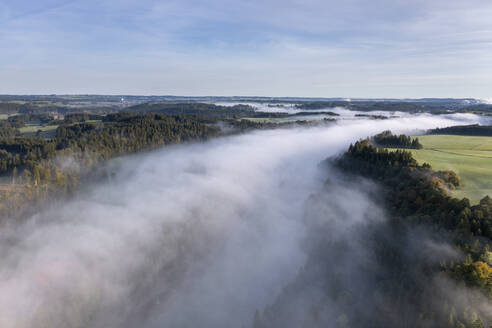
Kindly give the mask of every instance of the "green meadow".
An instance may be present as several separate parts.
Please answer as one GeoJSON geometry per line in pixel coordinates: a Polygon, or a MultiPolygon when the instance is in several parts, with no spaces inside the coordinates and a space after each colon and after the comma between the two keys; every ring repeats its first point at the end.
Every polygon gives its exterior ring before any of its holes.
{"type": "Polygon", "coordinates": [[[54,137],[56,133],[57,125],[48,125],[42,126],[44,125],[27,124],[26,126],[19,129],[19,130],[23,136],[28,137],[32,137],[36,136],[38,131],[40,130],[40,136],[46,138],[52,138],[54,137]]]}
{"type": "Polygon", "coordinates": [[[420,150],[411,150],[417,161],[421,164],[425,162],[429,163],[435,170],[452,170],[459,174],[462,180],[462,187],[452,192],[459,198],[466,197],[470,199],[472,203],[476,203],[486,195],[492,196],[492,137],[455,136],[453,135],[427,135],[418,137],[424,148],[420,150]]]}
{"type": "Polygon", "coordinates": [[[13,113],[15,114],[0,114],[0,120],[7,120],[9,117],[17,115],[17,113],[13,113]]]}

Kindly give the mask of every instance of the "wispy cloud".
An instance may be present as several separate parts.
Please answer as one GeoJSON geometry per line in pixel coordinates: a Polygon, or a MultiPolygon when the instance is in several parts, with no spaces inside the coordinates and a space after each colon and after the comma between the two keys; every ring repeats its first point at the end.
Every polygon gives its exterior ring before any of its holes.
{"type": "Polygon", "coordinates": [[[215,0],[206,2],[194,0],[144,1],[127,0],[121,1],[32,1],[16,2],[9,0],[0,7],[0,44],[5,45],[0,53],[3,75],[15,79],[16,83],[0,82],[0,93],[29,92],[99,92],[202,94],[239,94],[327,96],[468,96],[485,97],[492,84],[492,60],[488,54],[492,51],[492,3],[480,1],[371,1],[353,0],[341,2],[310,0],[229,1],[215,0]],[[41,86],[31,77],[45,73],[45,83],[41,86]],[[95,80],[89,85],[84,84],[92,75],[95,80]],[[377,87],[372,88],[373,80],[378,80],[377,87]],[[479,81],[480,87],[468,88],[479,81]]]}

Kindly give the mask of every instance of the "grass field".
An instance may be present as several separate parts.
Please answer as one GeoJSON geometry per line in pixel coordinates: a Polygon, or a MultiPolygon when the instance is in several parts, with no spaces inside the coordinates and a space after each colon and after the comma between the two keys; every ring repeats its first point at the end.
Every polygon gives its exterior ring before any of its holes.
{"type": "Polygon", "coordinates": [[[472,203],[476,203],[486,195],[492,196],[492,137],[450,136],[452,135],[428,135],[418,137],[424,148],[420,150],[412,150],[414,156],[420,164],[427,162],[436,170],[452,170],[459,174],[462,180],[462,187],[452,192],[458,197],[466,197],[470,199],[472,203]]]}
{"type": "Polygon", "coordinates": [[[27,137],[31,137],[36,136],[37,131],[41,129],[41,133],[40,136],[46,138],[51,138],[55,136],[56,130],[58,126],[56,125],[49,125],[45,126],[37,125],[26,125],[26,126],[19,129],[22,135],[27,137]]]}
{"type": "MultiPolygon", "coordinates": [[[[56,130],[58,127],[58,125],[41,125],[38,123],[28,123],[23,127],[19,129],[22,135],[26,137],[33,137],[37,136],[38,129],[39,130],[41,130],[39,136],[45,138],[54,138],[56,135],[56,130]]],[[[100,123],[103,121],[99,120],[88,120],[84,122],[87,123],[100,123]]],[[[77,124],[79,123],[73,123],[75,124],[70,124],[72,125],[77,124]]]]}
{"type": "Polygon", "coordinates": [[[0,120],[7,120],[9,117],[17,115],[17,113],[13,113],[15,114],[0,114],[0,120]]]}

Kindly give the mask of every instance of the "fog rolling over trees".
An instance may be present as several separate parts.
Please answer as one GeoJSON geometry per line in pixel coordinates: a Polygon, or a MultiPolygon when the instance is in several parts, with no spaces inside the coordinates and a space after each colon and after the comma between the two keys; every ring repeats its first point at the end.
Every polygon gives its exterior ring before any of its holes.
{"type": "MultiPolygon", "coordinates": [[[[377,121],[353,120],[322,128],[263,131],[196,144],[171,147],[143,155],[118,159],[116,173],[110,181],[97,184],[67,203],[54,205],[20,224],[4,227],[0,236],[0,327],[64,327],[187,327],[316,326],[335,327],[343,323],[344,317],[338,302],[323,295],[323,286],[336,283],[341,269],[349,272],[342,284],[355,283],[366,291],[375,290],[373,272],[388,272],[371,255],[371,243],[365,241],[360,225],[369,222],[385,222],[385,214],[373,196],[378,187],[369,183],[347,183],[337,171],[318,165],[321,161],[346,149],[350,142],[387,130],[400,133],[410,130],[476,123],[480,118],[470,114],[438,116],[422,115],[377,121]],[[313,259],[322,260],[319,272],[305,270],[313,259]]],[[[428,254],[447,252],[447,248],[419,235],[418,245],[426,245],[428,254]]],[[[361,300],[353,312],[363,318],[370,317],[373,304],[361,300]]],[[[407,310],[402,302],[396,308],[395,317],[407,310]]]]}

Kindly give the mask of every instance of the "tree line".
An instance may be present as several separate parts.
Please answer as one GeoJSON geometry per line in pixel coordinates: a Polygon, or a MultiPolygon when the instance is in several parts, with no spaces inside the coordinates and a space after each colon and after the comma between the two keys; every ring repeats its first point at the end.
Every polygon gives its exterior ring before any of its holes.
{"type": "Polygon", "coordinates": [[[492,126],[484,126],[476,124],[471,125],[455,126],[449,127],[432,129],[427,132],[429,134],[435,134],[439,135],[440,134],[451,135],[474,136],[492,136],[492,126]]]}
{"type": "Polygon", "coordinates": [[[402,134],[398,135],[394,135],[391,131],[388,130],[383,132],[372,137],[372,141],[377,145],[382,147],[391,148],[395,148],[418,149],[422,149],[423,145],[419,142],[418,138],[414,138],[402,134]]]}
{"type": "Polygon", "coordinates": [[[0,138],[0,174],[11,173],[15,167],[21,170],[31,170],[42,161],[53,158],[61,151],[70,152],[79,156],[90,156],[94,159],[100,159],[104,160],[121,154],[158,146],[195,140],[203,140],[218,133],[219,129],[211,125],[207,125],[192,117],[163,115],[159,114],[142,114],[121,113],[107,115],[101,123],[82,123],[70,125],[62,125],[57,128],[55,138],[51,139],[15,137],[0,138]]]}

